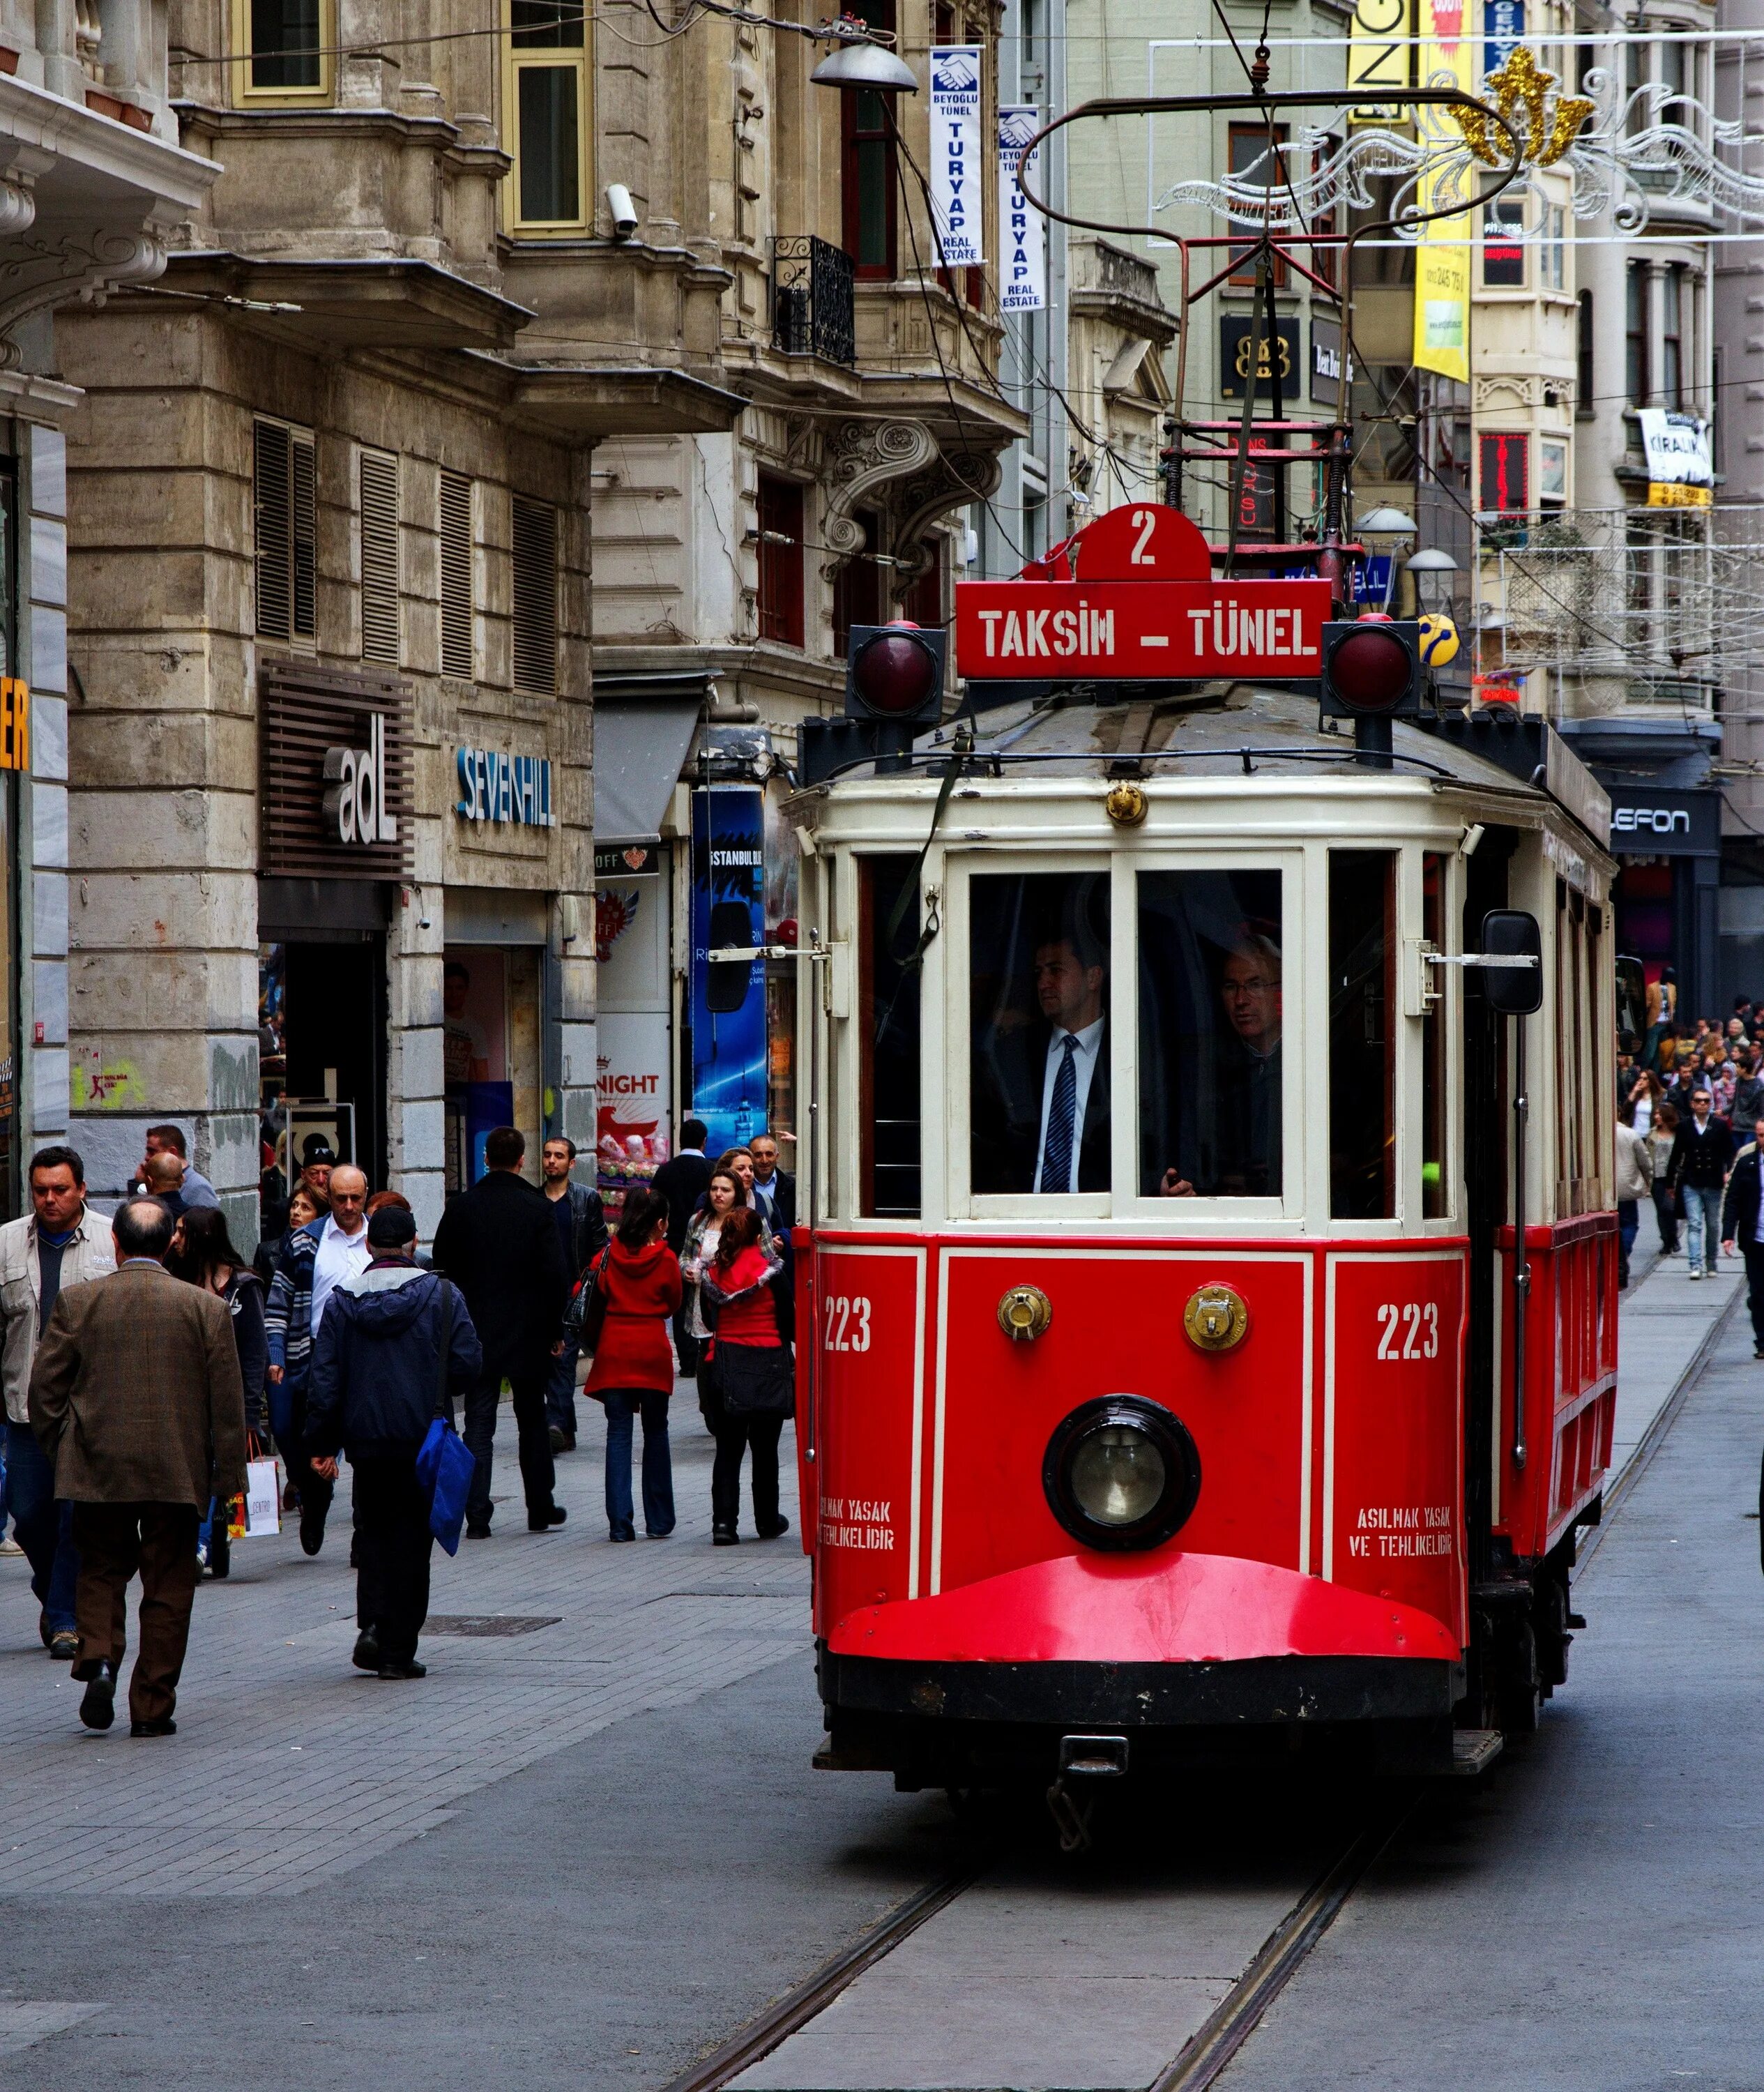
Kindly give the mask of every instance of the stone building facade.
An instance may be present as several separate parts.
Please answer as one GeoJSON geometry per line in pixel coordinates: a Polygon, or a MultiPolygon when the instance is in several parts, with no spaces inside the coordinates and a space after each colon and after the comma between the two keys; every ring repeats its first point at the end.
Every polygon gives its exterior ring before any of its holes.
{"type": "Polygon", "coordinates": [[[101,8],[65,0],[0,0],[0,1218],[19,1210],[28,1154],[69,1134],[67,429],[81,404],[58,352],[57,316],[67,306],[158,275],[177,225],[201,200],[216,171],[180,147],[168,102],[163,11],[142,0],[118,0],[101,8]]]}

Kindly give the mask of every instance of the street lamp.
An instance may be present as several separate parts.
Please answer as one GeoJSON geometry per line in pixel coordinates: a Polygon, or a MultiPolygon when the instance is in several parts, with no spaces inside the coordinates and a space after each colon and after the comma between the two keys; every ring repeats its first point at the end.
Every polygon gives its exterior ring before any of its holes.
{"type": "Polygon", "coordinates": [[[917,93],[919,81],[910,68],[893,52],[855,30],[846,29],[844,18],[832,32],[841,37],[841,47],[831,53],[815,67],[811,76],[812,84],[831,88],[858,89],[879,93],[917,93]]]}
{"type": "MultiPolygon", "coordinates": [[[[1360,517],[1357,527],[1362,536],[1412,538],[1418,535],[1419,526],[1412,517],[1391,505],[1381,505],[1360,517]]],[[[1393,592],[1395,568],[1395,556],[1394,550],[1390,556],[1383,609],[1388,614],[1393,592]]]]}
{"type": "MultiPolygon", "coordinates": [[[[1459,572],[1459,563],[1447,552],[1439,548],[1423,548],[1404,562],[1404,571],[1416,577],[1417,607],[1421,609],[1442,607],[1439,603],[1429,603],[1428,596],[1429,586],[1424,578],[1429,575],[1441,576],[1459,572]]],[[[1445,599],[1445,606],[1449,607],[1449,584],[1442,582],[1432,585],[1445,599]]]]}

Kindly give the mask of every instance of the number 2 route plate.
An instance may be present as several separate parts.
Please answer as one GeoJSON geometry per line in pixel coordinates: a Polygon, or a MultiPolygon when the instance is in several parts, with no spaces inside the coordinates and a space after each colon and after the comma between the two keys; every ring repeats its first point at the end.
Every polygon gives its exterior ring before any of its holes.
{"type": "Polygon", "coordinates": [[[955,618],[958,672],[968,679],[1058,680],[1082,677],[1169,680],[1255,676],[1286,681],[1319,676],[1322,628],[1332,614],[1332,588],[1327,580],[1308,578],[1261,581],[973,581],[957,585],[955,618]]]}

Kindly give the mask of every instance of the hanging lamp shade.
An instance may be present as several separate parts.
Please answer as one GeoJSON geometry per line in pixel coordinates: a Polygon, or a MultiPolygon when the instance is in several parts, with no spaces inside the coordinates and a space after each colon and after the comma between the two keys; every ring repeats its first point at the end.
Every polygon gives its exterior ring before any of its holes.
{"type": "Polygon", "coordinates": [[[822,59],[811,75],[811,82],[820,86],[886,93],[917,93],[919,82],[912,71],[895,53],[865,38],[853,38],[822,59]]]}

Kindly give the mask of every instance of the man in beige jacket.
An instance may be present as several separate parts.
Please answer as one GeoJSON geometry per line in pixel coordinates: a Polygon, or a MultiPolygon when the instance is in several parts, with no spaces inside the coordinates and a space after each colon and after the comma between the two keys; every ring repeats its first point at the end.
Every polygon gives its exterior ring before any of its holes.
{"type": "Polygon", "coordinates": [[[205,1287],[181,1283],[163,1269],[174,1222],[162,1201],[140,1197],[125,1201],[111,1223],[118,1268],[111,1277],[63,1290],[49,1320],[31,1372],[30,1422],[44,1450],[55,1459],[57,1495],[73,1503],[73,1537],[79,1551],[76,1678],[87,1683],[80,1717],[89,1729],[110,1727],[117,1676],[126,1648],[126,1587],[140,1574],[140,1648],[129,1685],[132,1736],[170,1735],[198,1573],[198,1522],[212,1494],[225,1502],[245,1486],[246,1441],[242,1382],[227,1305],[205,1287]]]}
{"type": "Polygon", "coordinates": [[[115,1268],[109,1223],[87,1212],[82,1158],[74,1148],[54,1145],[33,1154],[28,1173],[32,1212],[0,1227],[0,1381],[4,1389],[6,1493],[40,1607],[39,1633],[52,1658],[71,1662],[76,1653],[75,1593],[78,1563],[71,1533],[71,1506],[57,1499],[53,1467],[30,1430],[27,1407],[28,1381],[37,1342],[61,1289],[102,1275],[115,1268]]]}

